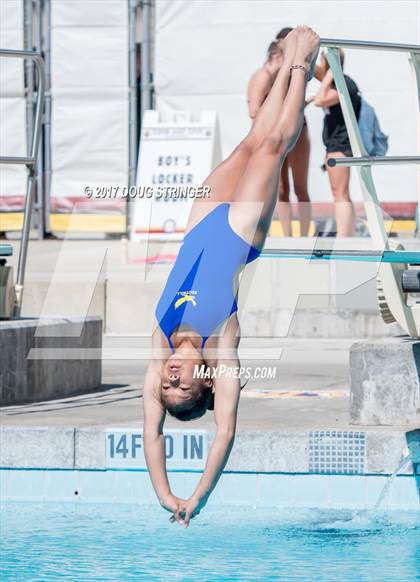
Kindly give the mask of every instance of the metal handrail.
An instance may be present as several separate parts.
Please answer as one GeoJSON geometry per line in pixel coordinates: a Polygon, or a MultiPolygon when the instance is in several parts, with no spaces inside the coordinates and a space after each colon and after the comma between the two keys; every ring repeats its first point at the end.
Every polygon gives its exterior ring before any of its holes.
{"type": "Polygon", "coordinates": [[[369,41],[347,40],[321,38],[320,40],[321,46],[325,46],[331,48],[346,48],[363,49],[380,50],[400,52],[420,53],[420,45],[414,45],[384,42],[369,41]]]}
{"type": "Polygon", "coordinates": [[[21,165],[34,166],[36,162],[36,158],[32,157],[2,156],[0,158],[0,163],[5,164],[17,165],[21,165]]]}
{"type": "MultiPolygon", "coordinates": [[[[0,56],[15,58],[31,59],[35,62],[38,74],[38,90],[35,115],[34,133],[32,139],[31,145],[30,158],[35,158],[38,149],[41,131],[42,113],[44,101],[45,85],[45,71],[43,58],[39,52],[31,51],[8,49],[0,49],[0,56]]],[[[8,157],[0,156],[0,163],[17,163],[6,161],[8,157]]]]}
{"type": "Polygon", "coordinates": [[[16,289],[16,299],[14,315],[19,316],[21,311],[25,271],[33,202],[33,190],[40,140],[42,124],[42,114],[44,106],[45,96],[45,67],[43,58],[39,52],[34,51],[7,49],[0,49],[0,57],[30,59],[35,63],[38,76],[38,85],[35,115],[34,129],[30,149],[29,156],[0,156],[0,164],[23,164],[27,166],[29,172],[25,202],[24,215],[15,289],[16,289]]]}
{"type": "Polygon", "coordinates": [[[349,157],[329,158],[327,163],[329,167],[342,166],[363,166],[380,165],[403,164],[420,164],[420,156],[362,156],[360,157],[349,157]]]}
{"type": "MultiPolygon", "coordinates": [[[[343,73],[339,51],[341,47],[408,52],[416,77],[418,93],[420,97],[420,46],[356,41],[342,41],[330,39],[323,39],[326,47],[326,57],[330,66],[338,93],[341,107],[354,159],[347,160],[348,165],[357,165],[357,169],[363,197],[366,207],[366,215],[373,244],[388,251],[390,246],[372,174],[372,161],[375,157],[369,157],[363,142],[355,112],[349,93],[346,81],[343,73]]],[[[402,287],[400,267],[382,260],[380,267],[380,276],[382,295],[385,299],[380,301],[381,312],[385,320],[389,320],[389,313],[411,337],[416,338],[420,337],[420,330],[419,311],[415,305],[407,304],[407,299],[402,287]]],[[[394,157],[394,163],[385,157],[381,164],[402,163],[394,157]]]]}

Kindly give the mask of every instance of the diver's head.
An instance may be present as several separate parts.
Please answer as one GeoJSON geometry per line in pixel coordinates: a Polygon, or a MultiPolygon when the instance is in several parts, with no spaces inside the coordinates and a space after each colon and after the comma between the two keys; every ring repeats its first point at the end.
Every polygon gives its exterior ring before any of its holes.
{"type": "Polygon", "coordinates": [[[183,351],[176,351],[166,362],[163,369],[161,387],[161,401],[168,413],[179,420],[186,421],[196,419],[204,415],[206,411],[214,409],[213,381],[208,376],[208,369],[203,359],[198,359],[183,351]]]}

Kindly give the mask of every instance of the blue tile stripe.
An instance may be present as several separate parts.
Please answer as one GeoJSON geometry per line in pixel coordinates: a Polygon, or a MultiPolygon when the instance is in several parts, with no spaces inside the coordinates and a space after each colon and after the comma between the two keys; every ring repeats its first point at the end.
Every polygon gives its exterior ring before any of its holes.
{"type": "MultiPolygon", "coordinates": [[[[3,471],[33,471],[54,472],[105,473],[116,472],[129,473],[148,473],[147,469],[139,468],[62,468],[40,467],[0,467],[0,473],[3,471]]],[[[252,470],[248,471],[240,470],[225,470],[222,474],[242,475],[278,475],[305,476],[317,474],[311,471],[305,472],[266,471],[256,471],[252,470]]],[[[384,473],[373,473],[366,472],[362,473],[353,473],[351,474],[357,476],[376,477],[388,477],[392,474],[388,472],[384,473]]],[[[203,470],[193,469],[169,469],[167,473],[191,473],[202,474],[203,470]]],[[[323,472],[318,474],[329,476],[328,475],[340,477],[346,475],[343,473],[330,472],[332,473],[323,472]]],[[[413,474],[403,473],[398,475],[398,478],[413,478],[413,474]]]]}
{"type": "MultiPolygon", "coordinates": [[[[270,473],[238,473],[233,471],[224,473],[209,502],[214,505],[239,505],[257,507],[288,507],[373,509],[389,480],[385,475],[360,476],[339,474],[329,475],[270,473]]],[[[91,502],[156,504],[156,498],[148,474],[143,470],[105,470],[89,469],[69,471],[49,468],[49,470],[34,469],[30,470],[0,470],[1,502],[18,501],[31,501],[42,502],[67,501],[79,503],[91,502]]],[[[414,476],[402,475],[394,479],[384,501],[383,509],[419,509],[419,482],[414,476]]],[[[173,471],[169,476],[172,490],[184,499],[193,490],[200,476],[200,471],[173,471]]]]}

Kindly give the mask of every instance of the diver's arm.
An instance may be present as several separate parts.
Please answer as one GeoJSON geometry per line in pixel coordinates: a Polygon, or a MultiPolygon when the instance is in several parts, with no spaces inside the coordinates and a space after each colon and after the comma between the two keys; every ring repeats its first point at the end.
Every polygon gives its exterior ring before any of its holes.
{"type": "Polygon", "coordinates": [[[174,496],[171,492],[166,470],[165,445],[163,432],[163,428],[165,417],[165,410],[159,398],[159,390],[161,381],[162,365],[161,360],[157,359],[156,351],[162,347],[162,343],[159,330],[153,334],[153,348],[152,359],[147,370],[144,383],[143,398],[144,423],[143,426],[143,439],[145,458],[152,484],[160,503],[164,508],[173,513],[178,509],[180,500],[174,496]]]}
{"type": "MultiPolygon", "coordinates": [[[[198,514],[206,504],[220,477],[227,462],[233,446],[236,426],[236,420],[240,391],[240,384],[239,379],[223,377],[217,380],[215,398],[215,417],[217,428],[215,437],[208,455],[205,470],[192,496],[175,512],[174,517],[178,523],[187,527],[191,518],[198,514]]],[[[220,364],[232,368],[239,369],[239,360],[226,360],[220,364]]]]}
{"type": "Polygon", "coordinates": [[[143,437],[145,458],[152,484],[160,503],[171,494],[170,488],[166,472],[165,452],[165,448],[163,432],[163,426],[165,418],[165,411],[157,396],[157,390],[159,385],[160,379],[159,373],[156,364],[152,361],[149,365],[145,379],[143,395],[144,422],[143,429],[143,437]]]}
{"type": "Polygon", "coordinates": [[[221,377],[216,380],[215,402],[214,415],[215,413],[216,432],[214,440],[209,453],[204,473],[193,495],[201,502],[206,502],[211,493],[215,487],[226,464],[233,446],[236,428],[237,413],[240,394],[240,382],[239,378],[229,377],[229,371],[231,370],[233,376],[239,368],[239,361],[237,360],[225,360],[218,362],[218,370],[222,369],[221,377]],[[227,371],[225,376],[223,371],[227,371]]]}
{"type": "Polygon", "coordinates": [[[218,349],[221,355],[217,362],[217,376],[215,384],[215,404],[214,411],[217,430],[207,460],[205,470],[194,492],[187,502],[181,514],[176,514],[176,520],[187,526],[191,517],[197,514],[205,505],[216,485],[228,460],[234,441],[238,406],[240,394],[240,384],[239,373],[240,365],[237,355],[237,347],[239,340],[237,314],[233,314],[228,323],[223,337],[219,338],[218,349]]]}

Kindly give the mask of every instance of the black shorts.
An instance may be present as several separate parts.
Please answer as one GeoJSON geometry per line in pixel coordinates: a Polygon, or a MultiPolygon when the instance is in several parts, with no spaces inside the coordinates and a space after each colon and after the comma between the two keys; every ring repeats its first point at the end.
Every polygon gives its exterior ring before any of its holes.
{"type": "Polygon", "coordinates": [[[338,126],[331,132],[324,128],[322,137],[327,153],[335,152],[339,152],[343,154],[347,157],[352,156],[352,152],[348,134],[345,126],[338,126]]]}
{"type": "Polygon", "coordinates": [[[339,152],[343,154],[347,157],[352,157],[352,151],[351,146],[349,142],[340,142],[332,140],[325,144],[326,146],[326,152],[328,153],[339,152]]]}

